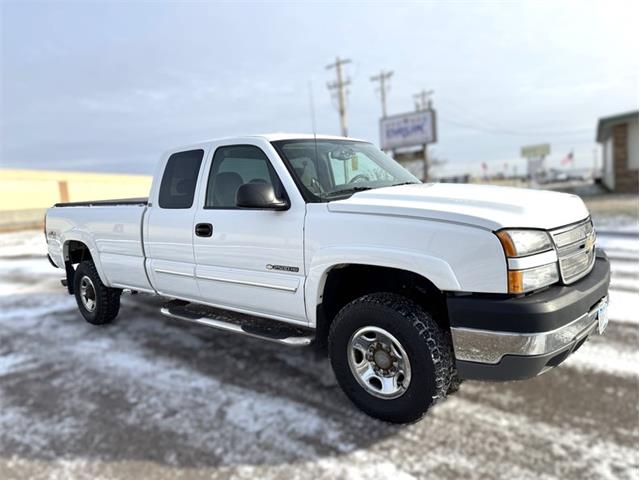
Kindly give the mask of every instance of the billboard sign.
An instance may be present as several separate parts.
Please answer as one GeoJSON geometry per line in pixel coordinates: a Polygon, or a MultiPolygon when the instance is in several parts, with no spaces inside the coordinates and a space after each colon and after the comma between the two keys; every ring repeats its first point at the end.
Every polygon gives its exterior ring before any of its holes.
{"type": "Polygon", "coordinates": [[[531,157],[527,159],[527,173],[530,178],[534,179],[544,174],[545,170],[545,162],[543,157],[531,157]]]}
{"type": "Polygon", "coordinates": [[[425,110],[422,111],[385,117],[380,120],[380,129],[381,149],[387,150],[404,147],[408,147],[436,143],[435,110],[425,110]]]}
{"type": "Polygon", "coordinates": [[[521,147],[521,157],[529,159],[530,158],[541,158],[546,156],[550,154],[550,144],[539,144],[537,145],[533,145],[525,146],[521,147]]]}

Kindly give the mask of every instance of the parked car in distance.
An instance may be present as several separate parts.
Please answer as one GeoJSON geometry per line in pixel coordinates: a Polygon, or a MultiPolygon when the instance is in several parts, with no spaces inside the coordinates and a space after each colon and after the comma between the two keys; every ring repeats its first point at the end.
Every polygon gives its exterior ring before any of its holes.
{"type": "Polygon", "coordinates": [[[118,315],[122,290],[164,296],[168,301],[160,312],[166,316],[289,346],[317,345],[327,349],[338,383],[352,402],[369,415],[391,422],[412,422],[422,417],[430,406],[457,389],[462,379],[513,380],[530,378],[557,366],[595,333],[603,333],[607,323],[609,261],[595,246],[595,234],[588,210],[578,196],[554,192],[465,184],[423,184],[371,143],[349,138],[292,134],[274,134],[207,141],[168,151],[159,162],[148,198],[59,204],[48,210],[44,227],[51,264],[66,271],[62,283],[76,298],[80,312],[88,322],[99,325],[111,322],[118,315]]]}

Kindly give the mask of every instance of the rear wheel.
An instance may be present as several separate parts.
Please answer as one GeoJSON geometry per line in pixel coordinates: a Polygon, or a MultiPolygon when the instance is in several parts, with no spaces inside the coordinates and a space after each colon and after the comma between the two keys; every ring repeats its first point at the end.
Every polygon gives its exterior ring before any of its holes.
{"type": "Polygon", "coordinates": [[[119,311],[121,290],[107,287],[102,282],[92,261],[83,261],[78,266],[75,272],[74,279],[74,289],[76,301],[80,311],[84,318],[90,323],[96,325],[101,325],[111,322],[117,315],[119,311]]]}
{"type": "Polygon", "coordinates": [[[339,384],[355,405],[371,416],[394,423],[404,423],[419,420],[436,401],[445,397],[451,382],[452,360],[450,341],[438,326],[431,315],[414,302],[402,296],[389,293],[377,293],[364,296],[350,303],[341,310],[332,323],[329,335],[329,352],[333,369],[339,384]]]}

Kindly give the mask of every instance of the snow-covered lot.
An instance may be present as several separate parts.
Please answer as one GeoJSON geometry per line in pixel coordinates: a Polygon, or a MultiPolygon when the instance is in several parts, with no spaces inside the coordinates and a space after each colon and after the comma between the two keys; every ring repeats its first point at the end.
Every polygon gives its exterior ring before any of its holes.
{"type": "Polygon", "coordinates": [[[41,231],[0,235],[0,478],[243,478],[323,479],[346,478],[523,478],[638,479],[638,318],[638,225],[605,225],[598,241],[611,255],[613,270],[609,327],[604,337],[596,336],[560,367],[530,381],[507,383],[465,382],[460,392],[434,408],[424,420],[411,426],[392,426],[373,420],[356,410],[338,388],[328,363],[311,349],[291,349],[164,318],[158,314],[158,300],[142,296],[125,296],[118,321],[106,327],[91,327],[78,313],[74,301],[59,284],[60,273],[43,258],[44,242],[41,231]]]}

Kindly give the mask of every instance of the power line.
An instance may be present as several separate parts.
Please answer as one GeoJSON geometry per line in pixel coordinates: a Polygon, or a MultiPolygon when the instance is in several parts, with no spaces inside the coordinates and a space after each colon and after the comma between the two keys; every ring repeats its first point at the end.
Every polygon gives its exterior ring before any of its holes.
{"type": "Polygon", "coordinates": [[[522,131],[498,128],[488,126],[462,122],[450,118],[444,117],[440,113],[439,119],[445,123],[447,123],[464,128],[490,133],[502,135],[521,136],[543,135],[548,136],[558,136],[575,135],[594,131],[592,129],[588,129],[564,130],[566,131],[558,130],[542,131],[530,130],[522,131]]]}
{"type": "Polygon", "coordinates": [[[448,118],[450,123],[458,123],[462,126],[469,128],[477,129],[483,131],[492,131],[489,133],[501,133],[517,135],[534,135],[538,134],[543,135],[576,134],[588,132],[592,132],[592,128],[562,130],[558,129],[551,130],[521,129],[514,129],[506,128],[498,124],[493,121],[481,116],[458,104],[451,99],[446,100],[446,109],[448,110],[454,107],[452,111],[458,118],[448,118]]]}
{"type": "Polygon", "coordinates": [[[340,118],[341,132],[342,136],[348,136],[347,124],[346,103],[347,87],[350,83],[350,78],[343,79],[342,66],[346,64],[351,63],[351,59],[341,59],[337,56],[335,63],[326,66],[327,70],[335,68],[337,77],[335,82],[328,82],[327,86],[330,91],[336,91],[338,99],[338,110],[340,118]]]}
{"type": "Polygon", "coordinates": [[[491,128],[501,129],[503,127],[484,117],[479,115],[475,112],[455,102],[449,98],[447,99],[445,104],[447,110],[452,108],[452,112],[458,117],[462,118],[463,121],[469,121],[472,123],[478,123],[491,128]]]}
{"type": "Polygon", "coordinates": [[[592,128],[573,129],[563,130],[559,129],[538,131],[536,128],[514,129],[507,128],[474,112],[463,106],[448,98],[445,103],[447,110],[454,107],[452,111],[458,118],[450,120],[462,123],[467,122],[467,126],[480,125],[481,128],[491,129],[497,131],[522,134],[522,135],[535,134],[545,135],[546,134],[552,135],[561,134],[576,134],[588,132],[593,132],[592,128]]]}
{"type": "Polygon", "coordinates": [[[389,87],[388,82],[393,74],[393,71],[387,71],[381,70],[379,75],[374,76],[370,77],[370,81],[375,82],[379,82],[379,87],[375,90],[380,92],[380,96],[382,109],[382,118],[386,118],[387,114],[386,95],[387,91],[389,87]]]}

